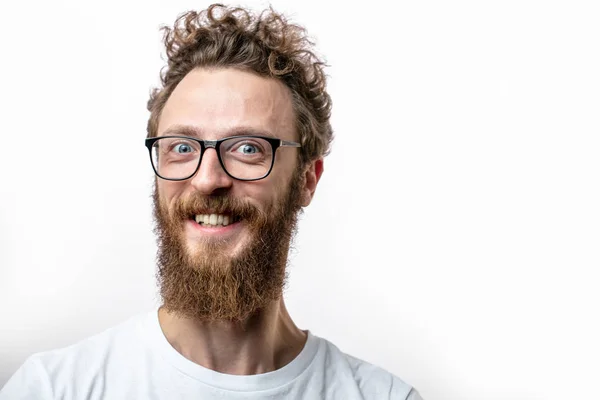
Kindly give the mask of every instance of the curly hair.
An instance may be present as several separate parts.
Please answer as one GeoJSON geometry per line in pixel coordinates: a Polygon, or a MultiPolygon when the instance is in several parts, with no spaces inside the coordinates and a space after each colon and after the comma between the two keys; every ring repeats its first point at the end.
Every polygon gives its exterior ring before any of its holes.
{"type": "Polygon", "coordinates": [[[278,79],[290,89],[296,119],[295,123],[302,147],[299,156],[302,165],[328,154],[333,136],[330,120],[331,110],[331,99],[326,90],[325,63],[316,56],[311,49],[314,43],[309,40],[303,27],[288,22],[283,15],[277,13],[271,8],[257,15],[241,7],[232,8],[219,4],[214,4],[200,12],[190,11],[179,16],[172,27],[162,27],[168,63],[160,72],[162,86],[152,90],[147,106],[150,113],[147,129],[148,137],[156,136],[161,113],[170,95],[182,79],[195,68],[234,68],[254,72],[261,76],[278,79]]]}

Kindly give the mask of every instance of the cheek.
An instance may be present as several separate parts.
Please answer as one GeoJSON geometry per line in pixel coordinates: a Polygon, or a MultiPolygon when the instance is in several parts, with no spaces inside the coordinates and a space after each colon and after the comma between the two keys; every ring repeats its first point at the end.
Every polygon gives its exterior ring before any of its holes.
{"type": "Polygon", "coordinates": [[[293,150],[288,148],[281,148],[277,150],[275,162],[271,174],[273,176],[274,186],[280,191],[284,191],[283,189],[287,188],[291,182],[299,167],[297,157],[293,150]]]}
{"type": "Polygon", "coordinates": [[[235,193],[231,193],[232,197],[237,197],[248,201],[258,208],[264,211],[270,210],[275,199],[272,196],[273,189],[271,183],[266,180],[264,180],[246,184],[244,188],[235,193]]]}
{"type": "Polygon", "coordinates": [[[231,193],[232,196],[249,201],[255,206],[263,211],[268,212],[272,211],[282,200],[282,196],[288,184],[287,180],[280,173],[276,173],[275,169],[266,179],[253,182],[243,183],[239,185],[238,190],[231,193]]]}
{"type": "Polygon", "coordinates": [[[296,169],[298,167],[297,154],[295,154],[294,149],[288,148],[283,147],[278,149],[275,155],[275,159],[272,173],[277,173],[283,176],[290,176],[296,169]]]}
{"type": "Polygon", "coordinates": [[[169,181],[160,180],[157,184],[158,196],[162,203],[169,206],[183,195],[186,186],[181,184],[181,183],[169,181]]]}
{"type": "Polygon", "coordinates": [[[291,182],[293,175],[293,171],[286,171],[286,174],[277,174],[271,182],[268,188],[264,188],[268,195],[268,196],[265,200],[269,205],[272,209],[280,206],[285,199],[284,198],[290,189],[291,182]]]}

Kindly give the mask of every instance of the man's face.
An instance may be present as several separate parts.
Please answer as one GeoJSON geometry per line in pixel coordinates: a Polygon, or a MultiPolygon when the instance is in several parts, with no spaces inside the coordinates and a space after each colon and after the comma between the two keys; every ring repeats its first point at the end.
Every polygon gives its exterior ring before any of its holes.
{"type": "MultiPolygon", "coordinates": [[[[157,178],[154,196],[154,211],[159,242],[158,277],[165,308],[187,316],[206,320],[229,319],[244,319],[280,296],[285,280],[285,266],[289,244],[294,232],[297,214],[302,205],[307,205],[314,190],[305,171],[300,171],[297,161],[297,149],[283,147],[276,151],[273,169],[269,176],[259,181],[246,182],[232,179],[223,169],[213,148],[205,150],[198,172],[186,181],[169,181],[157,178]],[[195,216],[211,214],[226,216],[229,222],[226,226],[197,223],[195,216]]],[[[158,136],[175,135],[195,136],[200,139],[211,140],[242,134],[256,134],[297,142],[291,97],[287,88],[277,80],[260,77],[250,73],[232,69],[206,70],[198,69],[189,73],[174,90],[163,109],[158,128],[158,136]]]]}

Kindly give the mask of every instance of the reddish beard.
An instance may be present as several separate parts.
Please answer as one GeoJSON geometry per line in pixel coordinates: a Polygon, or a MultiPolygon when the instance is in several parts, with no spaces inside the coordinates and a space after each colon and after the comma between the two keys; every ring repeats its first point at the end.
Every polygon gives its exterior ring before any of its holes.
{"type": "Polygon", "coordinates": [[[233,321],[243,321],[281,297],[287,279],[286,266],[289,247],[295,233],[300,205],[301,174],[293,175],[289,189],[282,196],[280,202],[264,212],[245,200],[224,196],[202,196],[195,194],[174,204],[170,211],[161,200],[155,184],[153,194],[155,229],[158,245],[157,262],[158,266],[157,279],[165,309],[178,315],[204,321],[228,320],[233,321]],[[242,250],[234,256],[224,253],[225,243],[217,241],[201,242],[196,250],[186,244],[183,225],[197,213],[207,209],[216,214],[228,213],[239,217],[250,237],[242,250]]]}

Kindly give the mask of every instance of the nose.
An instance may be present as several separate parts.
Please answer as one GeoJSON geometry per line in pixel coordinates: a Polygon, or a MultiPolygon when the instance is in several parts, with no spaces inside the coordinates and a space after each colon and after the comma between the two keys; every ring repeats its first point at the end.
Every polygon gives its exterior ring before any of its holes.
{"type": "Polygon", "coordinates": [[[219,161],[217,153],[214,148],[207,148],[202,156],[201,162],[198,170],[194,176],[192,176],[191,181],[192,186],[199,192],[204,195],[214,195],[226,191],[232,187],[233,179],[224,170],[219,161]]]}

